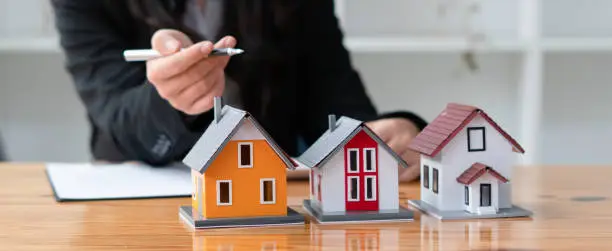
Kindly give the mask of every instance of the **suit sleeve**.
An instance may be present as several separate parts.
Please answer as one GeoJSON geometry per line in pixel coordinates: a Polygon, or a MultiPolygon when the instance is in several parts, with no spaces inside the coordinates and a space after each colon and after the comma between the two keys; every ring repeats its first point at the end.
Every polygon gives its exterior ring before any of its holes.
{"type": "Polygon", "coordinates": [[[422,129],[424,121],[417,115],[411,112],[403,111],[398,111],[381,115],[376,110],[365,88],[361,78],[352,65],[350,54],[343,44],[343,34],[334,12],[333,1],[323,0],[312,0],[304,2],[300,12],[301,44],[300,48],[301,54],[300,58],[301,68],[306,80],[301,87],[307,95],[307,102],[300,108],[302,114],[306,114],[306,119],[302,124],[308,125],[303,129],[306,142],[310,144],[320,136],[327,126],[327,118],[330,113],[339,116],[347,116],[364,121],[369,121],[381,118],[397,117],[409,119],[422,129]]]}
{"type": "MultiPolygon", "coordinates": [[[[165,164],[174,160],[191,146],[190,140],[194,137],[192,128],[185,121],[185,117],[160,97],[153,86],[146,81],[146,64],[125,62],[122,56],[123,50],[129,48],[130,44],[117,28],[117,24],[112,21],[103,1],[99,0],[80,1],[76,0],[53,0],[52,4],[55,11],[56,25],[61,38],[61,45],[66,55],[67,67],[82,101],[85,105],[90,119],[97,129],[110,136],[126,160],[137,160],[152,164],[165,164]]],[[[202,116],[212,118],[208,113],[202,116]]]]}

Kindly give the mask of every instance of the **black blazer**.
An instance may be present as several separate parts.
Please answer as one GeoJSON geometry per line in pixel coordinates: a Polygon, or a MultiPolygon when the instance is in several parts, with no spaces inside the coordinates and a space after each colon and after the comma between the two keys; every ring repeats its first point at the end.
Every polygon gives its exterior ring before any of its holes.
{"type": "MultiPolygon", "coordinates": [[[[196,116],[185,116],[160,97],[153,86],[147,82],[145,63],[126,63],[121,55],[124,49],[150,48],[150,39],[155,29],[134,18],[122,1],[94,0],[53,0],[57,28],[61,38],[61,44],[66,56],[66,66],[73,79],[77,91],[86,108],[92,128],[91,143],[93,155],[96,159],[111,161],[137,160],[156,165],[181,160],[203,132],[212,118],[212,111],[196,116]]],[[[305,0],[297,13],[297,23],[289,43],[283,44],[283,64],[271,74],[253,74],[258,65],[266,65],[265,56],[258,55],[249,62],[240,61],[240,56],[231,59],[226,72],[231,72],[245,90],[241,90],[245,95],[245,106],[280,145],[291,155],[298,155],[298,139],[302,139],[306,146],[310,145],[326,130],[328,114],[342,115],[365,121],[386,117],[404,117],[411,120],[422,129],[426,122],[410,112],[399,112],[383,115],[378,114],[370,99],[358,74],[352,67],[348,51],[343,47],[343,36],[334,13],[332,0],[305,0]],[[262,93],[262,82],[272,86],[266,94],[262,93]]],[[[237,37],[240,46],[240,34],[229,34],[237,37]]],[[[173,0],[180,5],[182,0],[173,0]]]]}

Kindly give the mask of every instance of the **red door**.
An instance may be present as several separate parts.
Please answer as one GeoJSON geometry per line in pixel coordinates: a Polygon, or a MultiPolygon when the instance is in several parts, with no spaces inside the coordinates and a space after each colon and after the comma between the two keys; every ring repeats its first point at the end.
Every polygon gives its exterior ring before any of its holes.
{"type": "Polygon", "coordinates": [[[378,202],[378,160],[377,143],[366,133],[362,130],[346,144],[344,148],[345,156],[345,189],[346,193],[345,195],[346,211],[375,211],[379,209],[378,202]]]}

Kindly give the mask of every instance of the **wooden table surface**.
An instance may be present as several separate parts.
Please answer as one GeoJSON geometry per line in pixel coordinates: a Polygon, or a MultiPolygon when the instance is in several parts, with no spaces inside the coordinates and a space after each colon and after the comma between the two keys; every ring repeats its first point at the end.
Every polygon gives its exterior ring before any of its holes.
{"type": "MultiPolygon", "coordinates": [[[[319,225],[315,223],[286,227],[253,228],[245,229],[219,229],[193,232],[184,226],[178,218],[178,206],[191,203],[189,198],[84,202],[57,203],[54,199],[42,165],[14,164],[0,164],[0,250],[255,250],[503,250],[612,250],[612,167],[517,167],[513,193],[515,203],[534,212],[534,218],[505,220],[441,221],[416,213],[415,222],[338,225],[319,225]]],[[[301,210],[300,201],[307,196],[308,188],[307,182],[290,182],[288,192],[289,204],[301,210]]],[[[419,188],[417,182],[400,186],[401,205],[406,205],[406,199],[419,198],[419,188]]]]}

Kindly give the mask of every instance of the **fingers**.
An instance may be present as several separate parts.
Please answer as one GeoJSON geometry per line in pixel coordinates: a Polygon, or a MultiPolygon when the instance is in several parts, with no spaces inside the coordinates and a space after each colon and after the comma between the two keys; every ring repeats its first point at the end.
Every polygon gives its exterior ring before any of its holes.
{"type": "Polygon", "coordinates": [[[161,29],[154,33],[151,40],[151,44],[152,48],[158,51],[163,55],[168,55],[172,54],[176,52],[181,48],[185,48],[191,46],[193,43],[189,37],[180,31],[168,29],[161,29]]]}
{"type": "Polygon", "coordinates": [[[162,81],[170,78],[182,73],[203,59],[208,57],[212,50],[212,43],[207,41],[198,43],[177,53],[164,57],[155,59],[147,62],[148,72],[149,73],[148,79],[155,81],[162,81]]]}
{"type": "Polygon", "coordinates": [[[215,44],[214,48],[231,48],[235,47],[237,42],[235,38],[232,36],[226,36],[221,39],[215,44]]]}
{"type": "Polygon", "coordinates": [[[417,152],[411,150],[407,150],[401,157],[403,158],[408,165],[408,168],[400,168],[399,176],[399,180],[402,181],[412,181],[419,177],[420,173],[420,154],[417,152]]]}
{"type": "Polygon", "coordinates": [[[195,99],[195,100],[191,105],[185,112],[191,115],[195,115],[209,110],[213,108],[214,102],[214,97],[222,95],[224,91],[225,85],[224,80],[225,82],[224,74],[223,72],[215,74],[214,79],[215,84],[212,87],[209,92],[207,92],[201,96],[195,99]]]}
{"type": "Polygon", "coordinates": [[[384,142],[389,143],[389,142],[392,138],[392,130],[388,130],[388,126],[385,126],[385,124],[383,120],[376,120],[378,121],[374,121],[366,122],[366,125],[380,137],[384,142]]]}
{"type": "Polygon", "coordinates": [[[211,57],[201,61],[194,65],[182,74],[179,74],[159,84],[164,86],[168,86],[170,88],[164,88],[164,93],[160,92],[160,95],[165,98],[171,98],[175,97],[179,95],[195,83],[202,80],[206,78],[210,75],[217,71],[223,71],[225,67],[225,64],[215,57],[216,58],[211,57]]]}
{"type": "Polygon", "coordinates": [[[411,139],[412,139],[410,135],[402,134],[400,134],[390,139],[387,144],[388,144],[390,148],[394,150],[397,154],[401,156],[405,154],[408,151],[410,151],[409,146],[411,139]]]}
{"type": "MultiPolygon", "coordinates": [[[[235,38],[231,36],[226,36],[220,40],[215,44],[214,48],[231,48],[235,47],[237,42],[235,38]]],[[[215,63],[222,67],[226,66],[230,59],[230,57],[228,56],[222,56],[218,57],[215,57],[215,63]]]]}
{"type": "Polygon", "coordinates": [[[400,170],[398,180],[402,182],[407,182],[416,180],[420,175],[420,168],[417,166],[411,166],[411,167],[400,170]]]}
{"type": "Polygon", "coordinates": [[[179,94],[169,99],[172,106],[190,115],[194,115],[202,113],[212,108],[213,102],[215,96],[221,96],[225,87],[225,80],[223,71],[216,71],[215,73],[205,79],[192,84],[179,94]]]}
{"type": "Polygon", "coordinates": [[[191,115],[200,114],[212,108],[215,96],[221,96],[225,87],[225,80],[224,69],[229,60],[229,56],[220,56],[208,57],[212,52],[213,48],[230,48],[236,46],[236,39],[230,36],[224,37],[214,45],[210,42],[206,41],[192,45],[188,37],[180,32],[172,30],[159,30],[152,39],[152,46],[164,56],[159,58],[147,61],[147,78],[156,88],[161,97],[167,100],[176,109],[191,115]]]}

